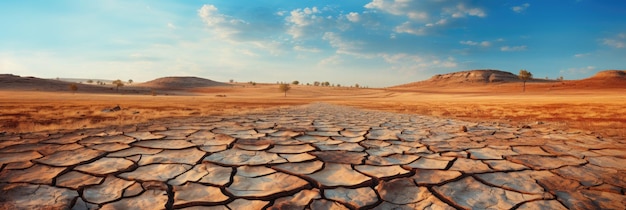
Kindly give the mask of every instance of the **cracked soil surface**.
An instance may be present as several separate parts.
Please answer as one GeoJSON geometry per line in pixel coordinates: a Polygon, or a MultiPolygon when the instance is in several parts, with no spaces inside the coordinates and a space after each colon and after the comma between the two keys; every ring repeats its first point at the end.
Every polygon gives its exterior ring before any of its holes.
{"type": "Polygon", "coordinates": [[[373,111],[317,103],[303,106],[277,109],[255,114],[195,118],[187,120],[164,120],[131,126],[76,130],[72,132],[8,134],[0,137],[0,209],[396,209],[626,209],[626,140],[605,138],[582,132],[569,133],[551,128],[549,124],[518,127],[497,123],[476,123],[422,116],[373,111]]]}

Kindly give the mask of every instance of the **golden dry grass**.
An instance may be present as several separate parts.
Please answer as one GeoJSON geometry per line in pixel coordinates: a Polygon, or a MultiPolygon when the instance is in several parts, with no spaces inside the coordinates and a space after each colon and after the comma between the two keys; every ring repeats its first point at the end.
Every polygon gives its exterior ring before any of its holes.
{"type": "Polygon", "coordinates": [[[132,124],[165,118],[241,114],[260,111],[268,108],[306,104],[314,102],[324,102],[392,112],[418,114],[475,121],[503,121],[513,124],[529,124],[539,121],[552,123],[560,129],[572,128],[596,132],[602,135],[622,138],[626,137],[626,108],[626,97],[621,90],[604,90],[582,91],[571,90],[547,91],[531,86],[528,93],[520,93],[516,86],[501,89],[496,93],[489,87],[440,90],[442,89],[367,89],[301,86],[293,86],[285,98],[276,85],[259,84],[254,86],[219,87],[192,90],[193,95],[184,96],[116,95],[77,93],[6,91],[0,92],[0,131],[21,132],[99,127],[132,124]],[[119,112],[103,113],[102,109],[114,107],[119,104],[123,110],[119,112]],[[226,97],[216,97],[216,95],[226,95],[226,97]]]}

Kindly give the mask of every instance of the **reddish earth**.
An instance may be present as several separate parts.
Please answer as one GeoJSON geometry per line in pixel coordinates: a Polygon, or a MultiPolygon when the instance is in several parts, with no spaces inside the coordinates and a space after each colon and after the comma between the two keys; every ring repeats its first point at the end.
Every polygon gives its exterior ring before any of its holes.
{"type": "Polygon", "coordinates": [[[231,84],[227,86],[210,86],[225,84],[199,78],[177,77],[162,78],[146,84],[168,88],[155,91],[141,85],[123,86],[118,94],[113,87],[81,84],[75,95],[69,91],[65,82],[0,74],[0,123],[0,131],[24,132],[62,128],[100,127],[109,125],[145,122],[156,119],[176,117],[203,116],[256,111],[272,107],[324,102],[388,111],[428,115],[446,118],[457,118],[476,121],[507,121],[520,124],[531,124],[539,121],[554,122],[563,127],[586,130],[609,136],[626,136],[626,111],[623,107],[626,102],[626,81],[623,71],[604,71],[588,79],[559,81],[532,80],[526,84],[526,92],[522,92],[522,82],[518,81],[510,73],[489,70],[461,72],[450,75],[435,76],[429,80],[383,89],[370,89],[339,87],[293,86],[285,98],[275,84],[231,84]],[[101,109],[110,108],[120,104],[123,111],[114,113],[102,113],[101,109]],[[195,83],[189,80],[200,81],[195,83]]]}

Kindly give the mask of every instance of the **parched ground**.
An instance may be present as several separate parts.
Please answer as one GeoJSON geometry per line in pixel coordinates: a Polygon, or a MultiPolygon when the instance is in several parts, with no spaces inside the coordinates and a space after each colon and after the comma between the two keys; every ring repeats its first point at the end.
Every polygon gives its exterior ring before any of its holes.
{"type": "MultiPolygon", "coordinates": [[[[487,120],[480,122],[428,116],[365,110],[321,103],[298,106],[289,106],[244,113],[230,112],[225,114],[154,120],[143,123],[92,128],[34,132],[6,133],[0,136],[0,209],[172,209],[207,206],[217,209],[370,209],[610,209],[624,209],[626,205],[626,142],[623,138],[598,135],[592,132],[557,128],[550,122],[522,126],[487,120]]],[[[297,100],[273,105],[278,106],[301,103],[297,100]]]]}

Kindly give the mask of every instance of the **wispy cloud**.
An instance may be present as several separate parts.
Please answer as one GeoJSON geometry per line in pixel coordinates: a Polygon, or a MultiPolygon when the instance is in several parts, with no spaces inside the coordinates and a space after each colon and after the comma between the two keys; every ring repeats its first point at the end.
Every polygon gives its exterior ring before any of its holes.
{"type": "Polygon", "coordinates": [[[356,41],[349,40],[345,39],[338,34],[334,32],[326,32],[323,37],[323,41],[324,40],[328,41],[331,46],[336,49],[336,53],[339,54],[346,54],[356,56],[364,56],[365,54],[361,51],[361,47],[363,43],[356,41]]]}
{"type": "Polygon", "coordinates": [[[603,45],[605,45],[611,47],[620,49],[621,48],[626,48],[626,33],[619,33],[613,37],[601,39],[602,46],[603,45]]]}
{"type": "Polygon", "coordinates": [[[529,3],[524,3],[524,4],[517,6],[511,7],[512,10],[517,13],[522,13],[531,6],[530,5],[529,3]]]}
{"type": "Polygon", "coordinates": [[[232,37],[232,35],[240,33],[242,31],[240,27],[247,24],[245,21],[222,14],[218,10],[218,8],[213,5],[203,5],[198,11],[198,15],[202,20],[209,28],[213,32],[219,36],[223,38],[228,38],[232,37]]]}
{"type": "Polygon", "coordinates": [[[590,53],[578,53],[580,54],[575,54],[574,57],[577,58],[581,58],[586,57],[592,54],[590,53]]]}
{"type": "Polygon", "coordinates": [[[321,50],[317,48],[311,48],[298,45],[294,46],[293,49],[297,51],[308,52],[317,53],[321,52],[321,50]]]}
{"type": "Polygon", "coordinates": [[[395,32],[423,36],[441,30],[445,30],[446,27],[451,27],[457,25],[456,23],[463,19],[470,17],[475,17],[484,18],[488,16],[485,10],[479,7],[473,6],[463,3],[458,3],[450,1],[416,1],[394,0],[374,0],[364,6],[368,9],[377,10],[397,16],[407,18],[404,22],[395,27],[395,32]]]}
{"type": "Polygon", "coordinates": [[[493,44],[489,41],[483,41],[479,42],[467,40],[468,41],[460,41],[460,44],[472,46],[474,46],[489,47],[493,44]]]}
{"type": "Polygon", "coordinates": [[[523,45],[519,46],[504,46],[500,48],[501,51],[506,52],[508,52],[523,51],[527,50],[527,46],[526,45],[523,45]]]}
{"type": "Polygon", "coordinates": [[[421,72],[428,71],[436,69],[445,69],[456,68],[458,65],[454,58],[450,57],[443,59],[436,56],[424,56],[412,54],[400,53],[394,54],[379,54],[388,64],[392,65],[392,69],[404,74],[408,74],[410,75],[416,72],[421,72]]]}

